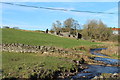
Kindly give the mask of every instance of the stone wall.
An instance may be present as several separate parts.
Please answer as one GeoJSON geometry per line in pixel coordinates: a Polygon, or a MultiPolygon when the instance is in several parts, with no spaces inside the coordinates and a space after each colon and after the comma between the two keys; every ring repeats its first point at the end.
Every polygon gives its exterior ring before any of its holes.
{"type": "Polygon", "coordinates": [[[73,38],[77,38],[77,36],[73,35],[68,32],[59,32],[61,33],[54,32],[50,33],[52,32],[47,32],[50,34],[62,37],[68,37],[73,38]]]}
{"type": "Polygon", "coordinates": [[[55,53],[71,53],[71,52],[64,49],[56,48],[57,47],[43,46],[35,46],[23,44],[17,43],[12,43],[6,44],[2,43],[1,45],[0,43],[0,47],[2,47],[2,51],[12,52],[16,52],[27,53],[42,53],[46,52],[55,53]]]}

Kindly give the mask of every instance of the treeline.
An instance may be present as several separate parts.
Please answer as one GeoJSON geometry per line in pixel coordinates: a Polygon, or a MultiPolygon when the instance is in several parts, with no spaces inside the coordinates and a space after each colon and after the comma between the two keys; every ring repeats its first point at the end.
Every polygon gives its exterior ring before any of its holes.
{"type": "Polygon", "coordinates": [[[65,20],[66,21],[61,22],[58,20],[52,24],[52,27],[51,32],[68,32],[73,35],[76,35],[78,33],[82,34],[83,38],[83,39],[88,40],[103,41],[118,41],[118,36],[114,35],[113,36],[113,32],[111,28],[107,27],[106,23],[105,25],[101,20],[88,20],[86,24],[82,25],[80,25],[78,21],[73,19],[74,18],[69,18],[65,20]]]}

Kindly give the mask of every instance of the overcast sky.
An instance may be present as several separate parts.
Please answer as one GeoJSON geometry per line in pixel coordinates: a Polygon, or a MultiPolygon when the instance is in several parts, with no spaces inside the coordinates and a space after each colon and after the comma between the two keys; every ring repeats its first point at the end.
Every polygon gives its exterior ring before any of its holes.
{"type": "Polygon", "coordinates": [[[52,25],[52,23],[56,21],[56,20],[60,20],[62,22],[68,18],[72,18],[76,20],[82,25],[86,23],[88,19],[95,19],[99,20],[100,19],[109,27],[118,27],[118,14],[117,16],[118,10],[118,2],[11,2],[17,4],[22,4],[35,6],[44,7],[48,7],[64,9],[73,10],[88,11],[99,12],[112,13],[116,13],[114,14],[105,14],[87,13],[80,13],[68,11],[69,12],[61,11],[55,11],[43,9],[39,9],[26,7],[17,6],[13,5],[3,4],[0,7],[2,10],[2,19],[0,19],[2,23],[0,23],[0,25],[2,25],[14,27],[18,27],[22,29],[33,30],[42,30],[51,29],[52,25]]]}

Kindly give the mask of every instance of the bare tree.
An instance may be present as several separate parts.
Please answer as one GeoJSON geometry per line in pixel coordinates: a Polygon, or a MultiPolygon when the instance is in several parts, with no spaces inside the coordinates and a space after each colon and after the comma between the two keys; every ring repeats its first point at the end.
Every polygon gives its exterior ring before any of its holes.
{"type": "Polygon", "coordinates": [[[75,35],[77,33],[77,29],[80,28],[80,25],[77,20],[74,20],[73,18],[69,18],[65,20],[64,23],[64,27],[71,33],[75,32],[74,33],[75,35]],[[72,30],[73,30],[73,31],[72,32],[72,30]]]}
{"type": "Polygon", "coordinates": [[[57,35],[59,35],[62,29],[61,30],[62,25],[60,21],[57,20],[56,22],[52,24],[53,29],[52,30],[56,32],[57,35]]]}
{"type": "Polygon", "coordinates": [[[108,40],[110,36],[112,33],[111,29],[108,28],[107,25],[105,25],[101,20],[97,21],[99,20],[90,20],[87,22],[88,23],[84,25],[84,30],[82,32],[83,36],[87,39],[93,39],[102,41],[107,40],[108,40]]]}

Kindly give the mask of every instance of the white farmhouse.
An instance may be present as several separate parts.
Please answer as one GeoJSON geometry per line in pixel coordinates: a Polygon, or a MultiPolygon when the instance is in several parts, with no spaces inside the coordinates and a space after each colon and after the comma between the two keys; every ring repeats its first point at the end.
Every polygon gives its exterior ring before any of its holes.
{"type": "Polygon", "coordinates": [[[112,28],[113,34],[118,35],[120,32],[120,28],[112,28]]]}

